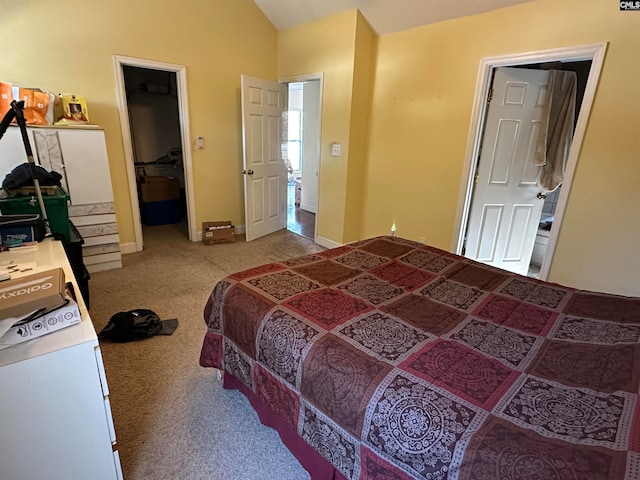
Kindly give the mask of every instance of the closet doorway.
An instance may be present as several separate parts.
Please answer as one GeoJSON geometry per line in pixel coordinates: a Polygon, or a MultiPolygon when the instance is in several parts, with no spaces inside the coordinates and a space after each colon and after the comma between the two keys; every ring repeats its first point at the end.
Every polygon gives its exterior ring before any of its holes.
{"type": "Polygon", "coordinates": [[[287,199],[287,229],[315,241],[316,227],[316,217],[318,206],[318,180],[320,152],[321,84],[321,78],[311,78],[303,81],[291,81],[287,82],[288,100],[285,125],[287,136],[283,156],[288,172],[287,199]]]}
{"type": "Polygon", "coordinates": [[[181,234],[195,242],[196,236],[194,229],[191,162],[188,121],[185,68],[181,66],[114,56],[118,90],[121,125],[125,150],[136,241],[135,251],[142,250],[144,231],[151,232],[154,226],[171,225],[181,234]]]}

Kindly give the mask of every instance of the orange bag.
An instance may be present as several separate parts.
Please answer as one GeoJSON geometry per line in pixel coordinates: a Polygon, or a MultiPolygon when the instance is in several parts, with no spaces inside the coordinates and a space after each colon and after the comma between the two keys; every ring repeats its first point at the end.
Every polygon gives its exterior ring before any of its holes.
{"type": "Polygon", "coordinates": [[[44,125],[48,125],[48,122],[46,118],[49,107],[49,94],[45,92],[40,92],[25,88],[20,88],[19,93],[19,99],[24,101],[24,116],[27,124],[44,125]]]}
{"type": "Polygon", "coordinates": [[[0,82],[0,118],[6,114],[10,109],[10,105],[13,98],[13,92],[11,83],[0,82]]]}

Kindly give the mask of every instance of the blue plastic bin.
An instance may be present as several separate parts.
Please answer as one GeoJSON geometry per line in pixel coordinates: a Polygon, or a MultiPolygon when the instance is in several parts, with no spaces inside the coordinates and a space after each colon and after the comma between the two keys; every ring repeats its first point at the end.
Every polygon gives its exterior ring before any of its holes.
{"type": "Polygon", "coordinates": [[[182,220],[182,214],[179,199],[173,199],[169,200],[166,200],[150,202],[142,202],[142,220],[144,225],[149,226],[153,226],[178,223],[182,220]]]}

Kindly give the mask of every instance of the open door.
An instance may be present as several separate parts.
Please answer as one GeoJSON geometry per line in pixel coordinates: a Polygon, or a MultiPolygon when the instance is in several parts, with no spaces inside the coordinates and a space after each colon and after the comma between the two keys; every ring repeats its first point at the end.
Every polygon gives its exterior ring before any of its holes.
{"type": "Polygon", "coordinates": [[[456,220],[456,227],[452,241],[451,251],[464,256],[468,250],[470,212],[476,188],[474,178],[477,171],[477,160],[489,147],[490,141],[484,135],[489,105],[497,101],[498,95],[494,93],[492,102],[487,105],[487,97],[496,69],[502,67],[550,64],[573,64],[577,69],[563,67],[563,70],[574,70],[578,75],[578,99],[575,105],[578,111],[573,138],[566,162],[564,177],[554,210],[553,226],[548,237],[548,244],[537,279],[547,280],[570,191],[597,86],[603,65],[607,43],[598,43],[589,45],[573,46],[547,50],[511,54],[484,58],[480,61],[467,147],[456,220]]]}
{"type": "Polygon", "coordinates": [[[534,157],[549,75],[548,71],[505,67],[496,69],[493,85],[493,92],[488,111],[482,149],[476,173],[476,180],[468,223],[465,256],[472,259],[523,275],[527,275],[545,196],[542,188],[538,186],[538,167],[534,165],[534,157]]]}
{"type": "Polygon", "coordinates": [[[286,202],[287,170],[282,158],[282,118],[286,105],[286,85],[275,82],[241,75],[241,84],[242,121],[243,129],[243,166],[245,201],[246,240],[250,241],[269,234],[286,227],[286,202]]]}

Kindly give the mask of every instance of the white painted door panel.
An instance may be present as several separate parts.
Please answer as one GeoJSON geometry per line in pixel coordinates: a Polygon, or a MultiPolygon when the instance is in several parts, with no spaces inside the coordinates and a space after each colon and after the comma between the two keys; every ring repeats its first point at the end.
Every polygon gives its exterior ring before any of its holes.
{"type": "Polygon", "coordinates": [[[70,190],[71,205],[79,205],[114,202],[105,138],[103,130],[58,129],[58,133],[63,151],[66,175],[70,190]]]}
{"type": "Polygon", "coordinates": [[[284,228],[286,224],[286,194],[287,174],[281,151],[282,135],[282,114],[285,108],[286,96],[286,86],[279,83],[242,75],[241,79],[242,89],[243,149],[243,169],[244,175],[246,240],[250,241],[284,228]]]}
{"type": "MultiPolygon", "coordinates": [[[[27,158],[19,127],[9,127],[0,141],[0,183],[12,169],[21,164],[27,162],[27,158]]],[[[28,135],[35,159],[36,153],[33,141],[33,133],[28,129],[28,135]]]]}
{"type": "Polygon", "coordinates": [[[468,224],[465,256],[501,268],[523,275],[527,274],[536,236],[537,228],[544,201],[537,196],[542,190],[537,184],[538,168],[533,161],[549,74],[547,71],[512,68],[497,68],[493,83],[493,97],[489,105],[485,130],[468,224]]]}
{"type": "MultiPolygon", "coordinates": [[[[113,194],[104,131],[96,128],[54,128],[28,127],[28,134],[35,161],[48,170],[54,170],[63,175],[64,179],[63,185],[69,193],[71,200],[71,205],[82,205],[113,202],[113,194]],[[64,170],[58,165],[52,165],[43,158],[48,153],[37,148],[47,142],[37,141],[33,134],[37,134],[41,138],[58,136],[64,166],[64,170]]],[[[28,161],[26,155],[19,128],[11,126],[0,141],[0,183],[14,167],[28,161]]],[[[55,139],[50,139],[49,144],[57,143],[55,139]]]]}

